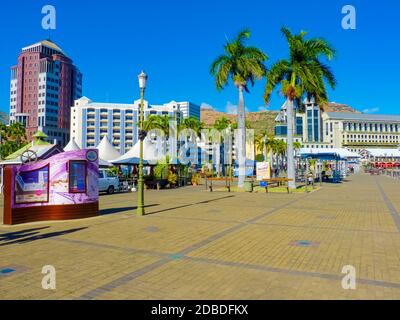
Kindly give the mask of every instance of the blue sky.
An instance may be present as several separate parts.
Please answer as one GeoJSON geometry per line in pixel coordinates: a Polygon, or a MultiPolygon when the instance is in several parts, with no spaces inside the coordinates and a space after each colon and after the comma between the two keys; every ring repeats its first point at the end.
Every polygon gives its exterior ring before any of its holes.
{"type": "MultiPolygon", "coordinates": [[[[0,21],[1,38],[0,63],[0,110],[8,111],[10,66],[16,64],[18,54],[22,47],[49,37],[49,32],[41,28],[41,7],[47,4],[55,5],[57,12],[57,29],[50,32],[51,39],[64,49],[84,74],[84,95],[96,101],[128,103],[138,98],[137,74],[144,68],[149,77],[146,97],[153,105],[174,100],[189,100],[198,104],[208,104],[221,111],[233,109],[237,102],[237,92],[232,85],[218,93],[209,72],[209,65],[216,56],[221,53],[225,37],[233,37],[243,27],[249,27],[253,33],[249,43],[263,49],[269,56],[268,66],[276,60],[287,56],[287,45],[280,32],[281,25],[286,25],[294,31],[307,30],[310,36],[321,36],[330,41],[338,51],[338,57],[330,64],[339,82],[335,91],[330,92],[330,100],[348,104],[359,110],[373,113],[400,114],[397,98],[399,82],[397,76],[400,72],[398,31],[400,27],[400,2],[396,0],[329,0],[288,0],[284,1],[260,0],[239,1],[235,0],[148,0],[144,1],[130,0],[97,1],[87,0],[23,0],[17,1],[1,0],[0,21]],[[341,10],[345,4],[353,4],[357,11],[357,30],[344,30],[341,26],[342,15],[341,10]]],[[[257,111],[264,105],[262,98],[265,80],[261,80],[245,95],[247,109],[257,111]]],[[[269,109],[278,109],[284,101],[277,91],[273,96],[269,109]]]]}

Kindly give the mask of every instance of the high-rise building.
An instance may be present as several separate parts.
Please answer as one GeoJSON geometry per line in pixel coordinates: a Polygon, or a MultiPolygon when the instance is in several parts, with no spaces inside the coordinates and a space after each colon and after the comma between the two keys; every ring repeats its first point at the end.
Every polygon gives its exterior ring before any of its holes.
{"type": "Polygon", "coordinates": [[[45,40],[23,48],[18,58],[18,64],[11,68],[10,103],[10,123],[19,122],[23,124],[26,128],[27,138],[30,140],[33,134],[39,130],[49,136],[48,140],[52,142],[56,139],[59,145],[63,146],[69,141],[70,119],[70,109],[76,99],[82,97],[82,75],[71,59],[64,53],[62,49],[50,40],[45,40]]]}
{"type": "MultiPolygon", "coordinates": [[[[85,97],[76,100],[71,110],[71,137],[82,148],[96,147],[105,135],[116,149],[122,154],[130,150],[138,140],[138,116],[140,104],[140,100],[136,100],[133,104],[107,103],[102,103],[94,102],[85,97]]],[[[146,120],[149,115],[167,116],[176,119],[178,123],[183,119],[192,116],[200,119],[200,107],[190,102],[177,102],[173,101],[162,105],[151,105],[146,101],[144,101],[144,116],[146,120]]]]}

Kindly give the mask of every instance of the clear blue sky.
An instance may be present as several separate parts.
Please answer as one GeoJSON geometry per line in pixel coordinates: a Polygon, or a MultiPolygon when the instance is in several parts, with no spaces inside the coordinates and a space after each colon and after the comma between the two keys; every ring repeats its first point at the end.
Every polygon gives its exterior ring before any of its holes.
{"type": "MultiPolygon", "coordinates": [[[[189,100],[199,104],[207,103],[222,111],[228,106],[237,104],[237,92],[231,85],[220,93],[216,91],[213,80],[209,73],[209,65],[216,56],[221,53],[225,36],[232,37],[244,26],[253,30],[249,44],[260,46],[269,56],[268,65],[280,58],[287,56],[287,45],[280,32],[281,25],[286,25],[294,31],[307,30],[310,36],[322,36],[331,42],[338,51],[338,56],[331,65],[339,83],[335,91],[330,93],[330,100],[348,104],[362,111],[377,113],[400,114],[398,102],[400,64],[399,60],[400,0],[329,0],[288,0],[284,1],[260,0],[239,1],[235,0],[115,0],[111,1],[73,0],[6,0],[1,2],[0,19],[1,40],[0,61],[0,109],[8,111],[10,67],[15,64],[21,48],[42,39],[48,38],[49,32],[41,29],[42,5],[51,4],[57,8],[57,29],[51,32],[51,37],[74,61],[84,75],[84,95],[96,101],[128,103],[138,98],[137,75],[143,67],[149,76],[146,98],[153,104],[165,103],[171,100],[189,100]],[[346,4],[353,4],[357,10],[357,31],[343,30],[341,26],[341,7],[346,4]]],[[[245,96],[247,108],[256,112],[263,104],[262,97],[265,81],[261,81],[245,96]]],[[[275,93],[270,108],[277,109],[282,105],[283,99],[275,93]]]]}

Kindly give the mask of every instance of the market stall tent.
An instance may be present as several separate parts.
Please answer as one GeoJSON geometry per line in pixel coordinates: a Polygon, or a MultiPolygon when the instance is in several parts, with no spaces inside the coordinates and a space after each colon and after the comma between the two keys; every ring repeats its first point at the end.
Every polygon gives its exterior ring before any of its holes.
{"type": "Polygon", "coordinates": [[[73,137],[69,142],[64,148],[63,150],[66,152],[71,151],[76,151],[81,150],[79,146],[76,143],[73,137]]]}
{"type": "MultiPolygon", "coordinates": [[[[110,161],[111,163],[116,164],[127,164],[125,165],[139,164],[140,150],[140,141],[138,141],[130,150],[123,155],[115,159],[110,161]]],[[[155,165],[159,159],[157,149],[154,143],[152,143],[150,139],[146,138],[143,142],[143,156],[144,164],[149,165],[155,165]]]]}
{"type": "Polygon", "coordinates": [[[107,135],[105,135],[97,147],[97,148],[99,152],[99,157],[100,159],[108,161],[116,159],[120,157],[121,155],[113,146],[109,141],[107,135]]]}

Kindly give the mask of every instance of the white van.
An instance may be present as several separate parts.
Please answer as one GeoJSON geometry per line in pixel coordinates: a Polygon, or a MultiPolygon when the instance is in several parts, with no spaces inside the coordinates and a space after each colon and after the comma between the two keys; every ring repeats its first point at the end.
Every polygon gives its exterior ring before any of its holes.
{"type": "Polygon", "coordinates": [[[118,177],[106,169],[99,169],[99,178],[98,182],[99,188],[99,192],[106,192],[109,194],[113,194],[114,192],[119,190],[119,186],[120,182],[118,177]]]}

